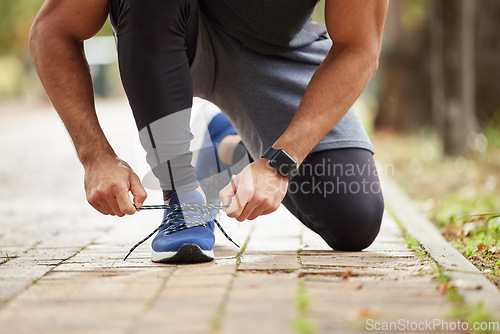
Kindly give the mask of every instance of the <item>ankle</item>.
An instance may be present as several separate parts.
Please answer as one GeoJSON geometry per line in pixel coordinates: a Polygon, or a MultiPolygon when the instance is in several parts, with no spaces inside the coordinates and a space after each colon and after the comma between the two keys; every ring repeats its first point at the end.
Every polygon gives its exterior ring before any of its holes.
{"type": "MultiPolygon", "coordinates": [[[[201,194],[205,203],[207,202],[205,193],[203,191],[201,187],[200,186],[194,190],[201,194]]],[[[164,201],[164,204],[167,205],[170,203],[171,197],[168,198],[168,199],[164,201]]]]}

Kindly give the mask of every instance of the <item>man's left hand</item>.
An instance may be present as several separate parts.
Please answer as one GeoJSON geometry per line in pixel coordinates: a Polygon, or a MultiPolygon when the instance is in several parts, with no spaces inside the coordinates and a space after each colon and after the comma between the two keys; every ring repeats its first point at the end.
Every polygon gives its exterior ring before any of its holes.
{"type": "Polygon", "coordinates": [[[242,172],[233,178],[232,182],[223,189],[220,193],[220,197],[223,205],[230,205],[225,211],[228,216],[236,219],[241,222],[247,219],[252,220],[259,216],[271,213],[277,210],[286,194],[289,180],[276,172],[273,168],[269,166],[267,159],[263,158],[244,168],[242,172]]]}

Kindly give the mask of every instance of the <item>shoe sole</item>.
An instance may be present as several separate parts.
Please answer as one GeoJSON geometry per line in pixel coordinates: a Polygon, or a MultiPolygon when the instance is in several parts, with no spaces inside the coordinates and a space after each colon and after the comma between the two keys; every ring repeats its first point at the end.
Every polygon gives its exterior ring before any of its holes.
{"type": "Polygon", "coordinates": [[[151,258],[153,262],[162,263],[196,263],[209,262],[214,260],[214,254],[213,250],[202,250],[198,245],[194,244],[184,244],[177,251],[167,252],[157,252],[153,250],[151,258]]]}

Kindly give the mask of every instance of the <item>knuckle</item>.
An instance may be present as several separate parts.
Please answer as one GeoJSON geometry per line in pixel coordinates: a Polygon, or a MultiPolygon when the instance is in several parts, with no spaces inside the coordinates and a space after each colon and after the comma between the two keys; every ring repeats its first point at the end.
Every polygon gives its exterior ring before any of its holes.
{"type": "Polygon", "coordinates": [[[272,200],[268,198],[266,198],[265,200],[264,198],[263,204],[262,202],[263,206],[265,206],[267,208],[272,208],[272,207],[274,204],[272,200]]]}
{"type": "Polygon", "coordinates": [[[245,188],[246,189],[241,189],[239,192],[240,197],[245,199],[253,197],[252,196],[252,192],[249,190],[245,188]]]}
{"type": "Polygon", "coordinates": [[[253,202],[260,204],[265,203],[268,199],[264,196],[261,194],[255,194],[253,197],[253,202]]]}
{"type": "Polygon", "coordinates": [[[122,183],[114,182],[110,185],[109,189],[116,193],[116,192],[120,192],[124,190],[125,187],[124,186],[122,183]]]}
{"type": "Polygon", "coordinates": [[[93,192],[93,195],[96,200],[102,198],[106,197],[108,193],[107,189],[99,188],[93,192]]]}

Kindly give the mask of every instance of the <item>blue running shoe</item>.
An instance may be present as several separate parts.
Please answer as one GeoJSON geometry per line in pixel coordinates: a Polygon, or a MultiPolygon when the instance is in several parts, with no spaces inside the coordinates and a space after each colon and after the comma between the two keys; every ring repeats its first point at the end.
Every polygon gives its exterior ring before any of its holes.
{"type": "Polygon", "coordinates": [[[192,204],[196,206],[201,204],[205,204],[203,197],[199,192],[194,190],[185,192],[177,192],[173,194],[170,201],[170,205],[174,206],[179,205],[174,209],[165,209],[163,223],[152,243],[152,261],[163,263],[191,263],[208,262],[214,259],[213,247],[215,242],[214,232],[214,222],[209,213],[199,209],[190,209],[188,205],[192,204]]]}

